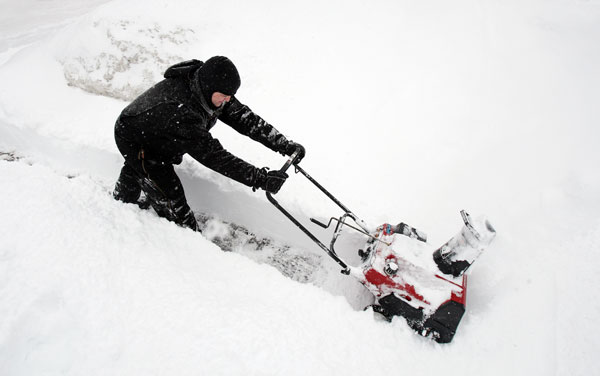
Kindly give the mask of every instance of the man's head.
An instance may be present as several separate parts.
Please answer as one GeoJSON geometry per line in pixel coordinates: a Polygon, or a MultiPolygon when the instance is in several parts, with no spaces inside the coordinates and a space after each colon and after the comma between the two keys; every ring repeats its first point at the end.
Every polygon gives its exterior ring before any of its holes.
{"type": "Polygon", "coordinates": [[[236,93],[239,88],[241,83],[239,74],[234,64],[226,57],[220,56],[216,56],[207,60],[199,69],[199,74],[200,86],[204,95],[211,101],[214,106],[219,107],[222,103],[227,101],[236,93]]]}

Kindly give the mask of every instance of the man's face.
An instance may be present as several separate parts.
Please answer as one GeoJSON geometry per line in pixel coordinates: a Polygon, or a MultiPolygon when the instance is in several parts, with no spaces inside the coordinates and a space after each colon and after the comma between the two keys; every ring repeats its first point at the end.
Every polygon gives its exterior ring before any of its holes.
{"type": "Polygon", "coordinates": [[[219,107],[225,103],[229,101],[230,101],[231,97],[230,95],[226,95],[222,93],[218,92],[214,92],[212,95],[211,100],[213,105],[218,108],[219,107]]]}

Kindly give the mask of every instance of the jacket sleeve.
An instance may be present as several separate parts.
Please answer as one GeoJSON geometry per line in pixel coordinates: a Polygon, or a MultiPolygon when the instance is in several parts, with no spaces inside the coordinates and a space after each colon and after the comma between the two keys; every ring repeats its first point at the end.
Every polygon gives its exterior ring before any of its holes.
{"type": "Polygon", "coordinates": [[[213,138],[211,134],[205,129],[198,126],[194,126],[194,131],[189,134],[189,138],[186,140],[185,151],[193,158],[202,164],[211,169],[238,182],[251,187],[255,186],[257,180],[258,168],[227,151],[217,139],[213,138]]]}
{"type": "Polygon", "coordinates": [[[241,134],[249,137],[274,151],[284,154],[289,142],[285,136],[255,113],[247,106],[243,104],[234,97],[225,106],[222,113],[218,118],[241,134]]]}

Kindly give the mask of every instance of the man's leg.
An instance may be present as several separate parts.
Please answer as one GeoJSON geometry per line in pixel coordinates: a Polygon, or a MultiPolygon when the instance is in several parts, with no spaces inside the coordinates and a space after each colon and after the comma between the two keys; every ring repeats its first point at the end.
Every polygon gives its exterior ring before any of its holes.
{"type": "MultiPolygon", "coordinates": [[[[130,203],[137,202],[143,189],[147,200],[160,217],[164,217],[182,226],[190,228],[195,231],[199,231],[198,225],[184,195],[183,187],[171,164],[150,161],[144,159],[144,152],[140,145],[125,139],[118,134],[115,134],[115,141],[119,150],[125,159],[125,163],[115,187],[114,194],[115,199],[130,203]]],[[[117,128],[121,122],[121,118],[117,122],[117,128]]]]}
{"type": "Polygon", "coordinates": [[[195,231],[200,231],[193,212],[189,206],[186,200],[183,187],[171,164],[154,163],[146,161],[144,165],[146,176],[141,181],[140,185],[151,205],[158,215],[176,223],[181,226],[190,228],[195,231]]]}
{"type": "MultiPolygon", "coordinates": [[[[127,162],[125,162],[115,186],[113,193],[113,197],[117,200],[127,203],[137,203],[142,207],[138,201],[142,191],[145,193],[146,199],[158,215],[176,223],[181,226],[190,228],[196,231],[200,231],[197,222],[191,209],[187,203],[182,185],[171,164],[151,163],[145,162],[141,172],[137,171],[127,162]]],[[[141,163],[137,163],[140,165],[135,167],[142,167],[141,163]]]]}

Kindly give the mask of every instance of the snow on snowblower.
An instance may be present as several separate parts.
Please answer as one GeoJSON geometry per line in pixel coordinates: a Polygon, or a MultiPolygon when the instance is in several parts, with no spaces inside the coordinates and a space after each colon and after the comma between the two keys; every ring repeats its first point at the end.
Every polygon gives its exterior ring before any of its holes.
{"type": "Polygon", "coordinates": [[[452,340],[465,311],[467,291],[467,277],[465,273],[495,237],[496,231],[485,218],[474,220],[463,209],[461,213],[464,224],[459,232],[439,248],[434,248],[428,243],[424,233],[404,223],[395,225],[383,224],[372,231],[355,215],[324,188],[295,162],[298,152],[295,152],[279,171],[285,172],[294,164],[295,172],[303,175],[344,211],[340,218],[332,217],[327,224],[311,218],[312,222],[326,229],[336,222],[331,241],[328,247],[277,202],[271,193],[266,193],[268,200],[341,266],[343,274],[350,275],[358,279],[375,297],[375,304],[367,307],[380,314],[390,321],[396,316],[403,317],[409,326],[422,336],[431,338],[439,343],[447,343],[452,340]],[[357,266],[350,266],[339,258],[334,248],[336,241],[344,226],[351,228],[366,235],[368,239],[364,247],[357,251],[363,262],[357,266]],[[352,220],[356,226],[346,223],[348,219],[352,220]]]}

